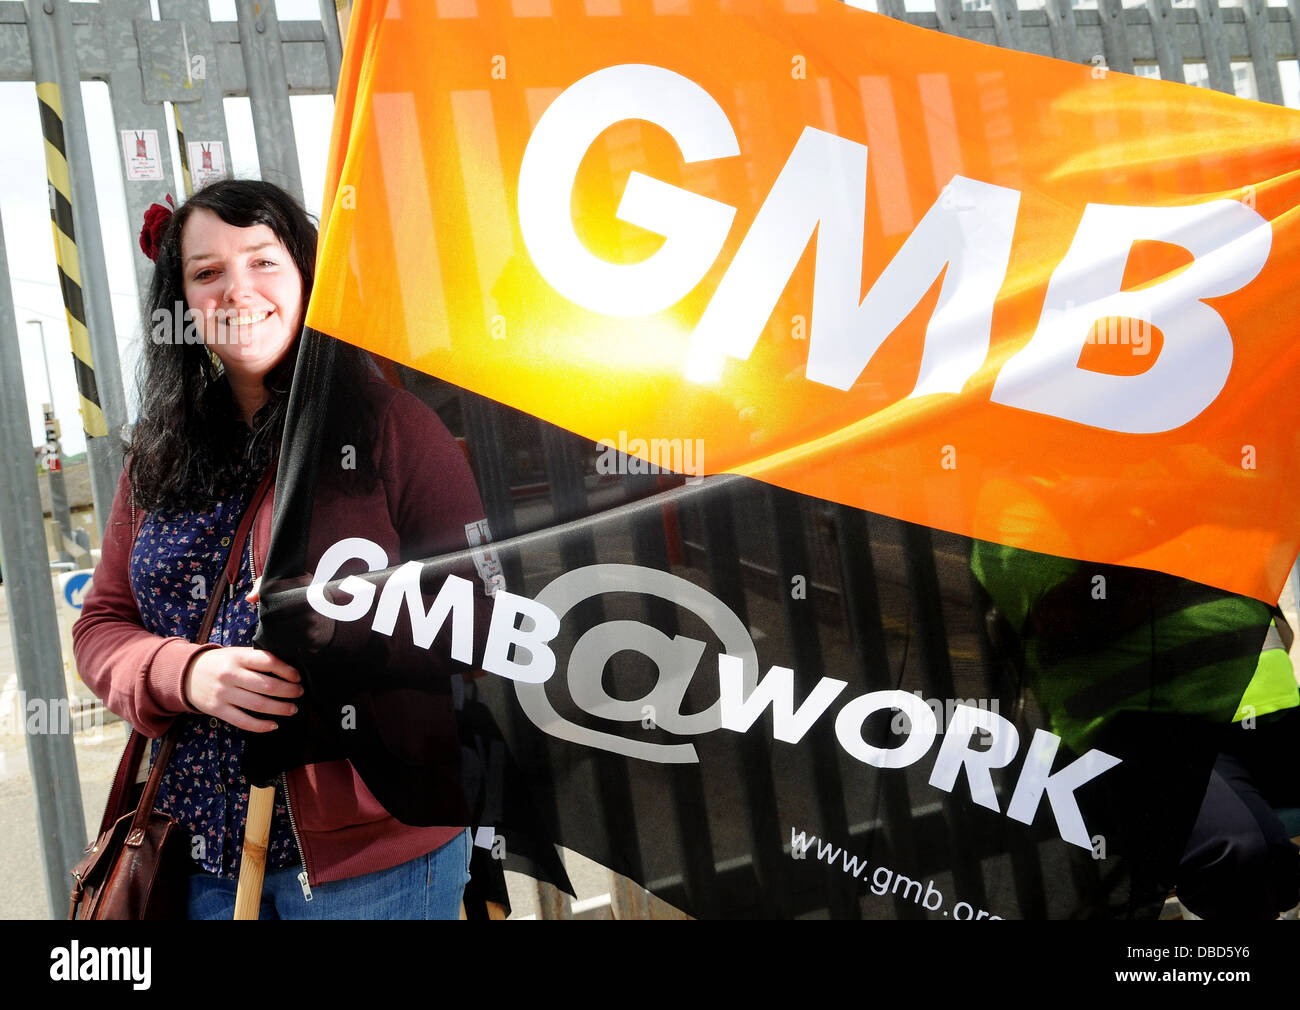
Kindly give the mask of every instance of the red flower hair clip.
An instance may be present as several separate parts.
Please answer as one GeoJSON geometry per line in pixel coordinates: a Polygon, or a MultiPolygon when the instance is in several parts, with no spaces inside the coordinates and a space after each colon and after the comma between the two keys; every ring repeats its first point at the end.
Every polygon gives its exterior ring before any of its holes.
{"type": "Polygon", "coordinates": [[[146,210],[144,217],[144,223],[139,238],[140,246],[145,255],[152,261],[156,261],[160,241],[162,233],[174,211],[174,202],[171,194],[167,194],[166,199],[171,208],[155,203],[146,210]]]}

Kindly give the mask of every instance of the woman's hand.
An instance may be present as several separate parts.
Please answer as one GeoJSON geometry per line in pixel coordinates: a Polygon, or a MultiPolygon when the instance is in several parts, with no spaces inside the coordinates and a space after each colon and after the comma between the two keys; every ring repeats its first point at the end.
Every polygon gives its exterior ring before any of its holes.
{"type": "Polygon", "coordinates": [[[224,647],[198,652],[186,675],[183,690],[193,707],[239,728],[253,732],[268,732],[279,727],[277,722],[257,718],[248,713],[261,713],[278,716],[291,716],[297,712],[297,706],[287,699],[296,699],[304,693],[298,671],[268,651],[244,647],[224,647]]]}

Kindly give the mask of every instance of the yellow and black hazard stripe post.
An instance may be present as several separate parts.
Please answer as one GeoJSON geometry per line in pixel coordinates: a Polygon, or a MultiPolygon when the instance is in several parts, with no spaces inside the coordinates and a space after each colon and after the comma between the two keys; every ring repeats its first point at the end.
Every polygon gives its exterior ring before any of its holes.
{"type": "Polygon", "coordinates": [[[191,173],[188,161],[188,154],[182,121],[179,106],[174,102],[171,106],[174,120],[185,195],[186,199],[193,195],[193,186],[191,173]]]}
{"type": "Polygon", "coordinates": [[[60,284],[67,314],[84,430],[88,437],[103,437],[107,435],[107,426],[98,391],[85,309],[72,209],[71,185],[65,145],[60,89],[57,83],[45,82],[36,86],[45,149],[52,224],[60,284]]]}

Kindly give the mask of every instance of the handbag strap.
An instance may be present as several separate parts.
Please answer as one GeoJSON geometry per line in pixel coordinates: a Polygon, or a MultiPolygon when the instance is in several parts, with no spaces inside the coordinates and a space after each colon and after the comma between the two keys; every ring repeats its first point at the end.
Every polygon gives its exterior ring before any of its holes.
{"type": "MultiPolygon", "coordinates": [[[[143,755],[143,751],[148,739],[136,730],[132,729],[127,741],[126,747],[119,763],[101,822],[99,834],[101,835],[126,813],[126,806],[130,787],[143,755]]],[[[172,736],[169,730],[168,737],[172,736]]]]}
{"type": "MultiPolygon", "coordinates": [[[[241,562],[244,543],[249,536],[256,513],[274,481],[275,475],[275,467],[271,466],[255,490],[236,530],[226,562],[217,583],[212,590],[212,598],[218,600],[225,593],[227,586],[233,585],[241,562]]],[[[208,609],[201,625],[196,643],[206,642],[217,613],[210,599],[208,609]]]]}
{"type": "MultiPolygon", "coordinates": [[[[257,511],[274,481],[276,468],[271,465],[254,492],[232,539],[226,562],[210,592],[208,604],[194,644],[201,644],[207,641],[227,587],[236,576],[243,549],[257,511]]],[[[100,829],[101,835],[128,812],[130,789],[149,739],[133,728],[114,779],[100,829]]],[[[180,724],[174,723],[162,740],[159,753],[149,776],[128,837],[128,844],[138,844],[143,839],[145,826],[161,784],[161,780],[180,735],[180,724]]]]}

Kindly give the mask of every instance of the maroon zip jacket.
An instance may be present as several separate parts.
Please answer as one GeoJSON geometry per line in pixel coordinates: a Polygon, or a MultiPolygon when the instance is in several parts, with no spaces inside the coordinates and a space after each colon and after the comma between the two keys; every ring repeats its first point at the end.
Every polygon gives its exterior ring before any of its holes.
{"type": "MultiPolygon", "coordinates": [[[[380,545],[393,560],[464,550],[468,545],[465,527],[484,518],[481,501],[463,450],[432,411],[414,396],[376,379],[364,380],[379,417],[376,461],[381,479],[368,497],[345,499],[336,510],[321,501],[314,503],[307,558],[312,568],[326,548],[345,537],[364,537],[380,545]]],[[[181,687],[188,664],[198,652],[219,646],[161,637],[144,629],[129,581],[129,554],[145,512],[137,507],[135,528],[131,525],[131,489],[125,469],[119,481],[103,542],[101,560],[72,633],[79,676],[107,707],[150,738],[163,735],[179,715],[196,712],[183,699],[181,687]]],[[[309,764],[287,772],[287,789],[309,883],[323,883],[386,869],[432,851],[462,831],[464,827],[413,827],[395,820],[375,798],[347,760],[309,764]]],[[[264,569],[274,505],[274,487],[259,508],[251,531],[258,572],[264,569]]]]}

